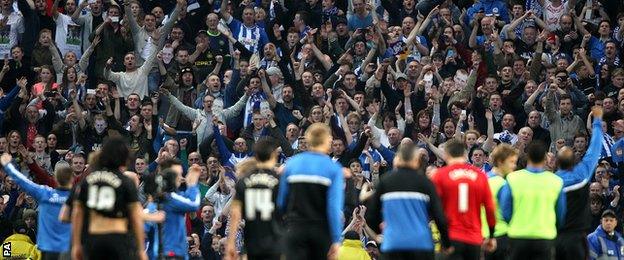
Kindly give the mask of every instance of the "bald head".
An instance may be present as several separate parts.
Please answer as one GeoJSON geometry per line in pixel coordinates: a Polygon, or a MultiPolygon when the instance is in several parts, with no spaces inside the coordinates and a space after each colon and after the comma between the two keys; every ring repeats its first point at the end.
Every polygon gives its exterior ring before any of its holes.
{"type": "Polygon", "coordinates": [[[574,166],[575,158],[573,149],[569,147],[565,146],[559,150],[557,154],[557,162],[559,166],[560,169],[565,170],[570,170],[574,166]]]}

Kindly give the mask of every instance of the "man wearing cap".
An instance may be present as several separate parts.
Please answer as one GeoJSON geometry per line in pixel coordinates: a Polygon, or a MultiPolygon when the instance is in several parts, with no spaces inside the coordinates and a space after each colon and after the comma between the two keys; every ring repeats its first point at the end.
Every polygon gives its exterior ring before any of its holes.
{"type": "MultiPolygon", "coordinates": [[[[178,98],[182,104],[193,107],[198,98],[198,90],[195,86],[195,82],[193,70],[191,67],[186,67],[181,69],[179,76],[179,78],[175,81],[169,76],[163,85],[171,89],[172,95],[178,98]]],[[[181,116],[180,111],[172,108],[168,110],[166,121],[167,125],[173,127],[179,131],[191,131],[193,122],[185,117],[181,116]]]]}
{"type": "Polygon", "coordinates": [[[587,241],[589,245],[589,249],[590,259],[622,259],[624,256],[624,239],[620,233],[615,230],[618,222],[617,217],[614,211],[608,209],[603,212],[601,216],[601,224],[597,227],[595,231],[587,236],[587,241]]]}

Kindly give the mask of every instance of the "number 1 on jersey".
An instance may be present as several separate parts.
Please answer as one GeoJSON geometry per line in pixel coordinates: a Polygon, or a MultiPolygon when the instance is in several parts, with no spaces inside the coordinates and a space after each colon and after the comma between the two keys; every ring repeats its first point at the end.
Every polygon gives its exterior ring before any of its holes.
{"type": "Polygon", "coordinates": [[[469,205],[468,201],[469,187],[467,183],[460,183],[458,186],[458,210],[460,213],[464,213],[468,211],[468,205],[469,205]]]}

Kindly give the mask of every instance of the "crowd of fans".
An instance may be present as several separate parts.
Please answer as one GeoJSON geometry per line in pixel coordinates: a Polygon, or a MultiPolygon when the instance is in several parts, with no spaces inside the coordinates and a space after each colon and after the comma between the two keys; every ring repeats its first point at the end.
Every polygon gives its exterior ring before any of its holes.
{"type": "MultiPolygon", "coordinates": [[[[529,143],[538,139],[550,145],[548,170],[556,171],[556,153],[564,147],[572,148],[578,162],[588,149],[592,105],[603,106],[604,115],[601,159],[589,186],[589,198],[594,222],[587,233],[594,232],[605,209],[618,220],[622,219],[620,179],[624,166],[624,98],[624,12],[620,0],[479,0],[473,1],[429,0],[305,0],[179,0],[175,1],[113,0],[0,0],[0,53],[5,59],[0,74],[0,153],[10,153],[21,173],[42,184],[58,165],[69,165],[77,177],[88,172],[88,158],[110,136],[123,136],[134,154],[131,170],[142,176],[155,172],[159,163],[172,158],[180,159],[185,170],[196,164],[201,167],[199,186],[202,202],[199,211],[186,215],[190,258],[219,259],[224,247],[227,231],[229,203],[233,198],[237,167],[251,155],[251,147],[261,137],[269,136],[281,145],[280,163],[308,148],[303,133],[312,123],[328,123],[333,133],[331,158],[351,171],[345,187],[345,232],[352,231],[346,239],[353,247],[366,248],[374,259],[378,254],[378,242],[368,234],[358,196],[362,189],[370,190],[392,166],[394,154],[402,143],[415,143],[428,150],[429,171],[444,165],[442,149],[446,140],[457,139],[466,143],[470,164],[489,172],[489,153],[500,143],[510,144],[519,151],[518,169],[525,165],[524,152],[529,143]]],[[[19,229],[36,245],[38,202],[3,173],[0,187],[0,242],[19,229]]]]}

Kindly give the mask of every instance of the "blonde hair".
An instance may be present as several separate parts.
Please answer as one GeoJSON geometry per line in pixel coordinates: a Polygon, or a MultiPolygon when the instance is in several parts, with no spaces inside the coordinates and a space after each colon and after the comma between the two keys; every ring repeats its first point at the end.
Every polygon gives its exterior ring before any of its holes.
{"type": "Polygon", "coordinates": [[[494,150],[491,152],[490,156],[490,160],[494,167],[498,167],[500,162],[501,164],[505,159],[510,157],[513,156],[518,156],[518,150],[511,146],[511,145],[502,143],[496,146],[494,150]]]}
{"type": "Polygon", "coordinates": [[[331,137],[331,130],[326,124],[320,123],[315,123],[308,127],[308,128],[305,133],[305,138],[309,147],[318,147],[324,144],[327,139],[331,137]]]}

